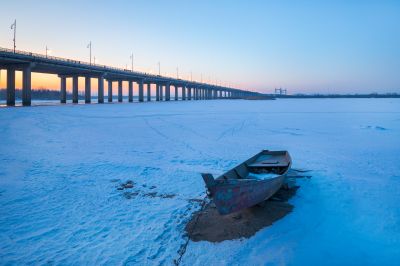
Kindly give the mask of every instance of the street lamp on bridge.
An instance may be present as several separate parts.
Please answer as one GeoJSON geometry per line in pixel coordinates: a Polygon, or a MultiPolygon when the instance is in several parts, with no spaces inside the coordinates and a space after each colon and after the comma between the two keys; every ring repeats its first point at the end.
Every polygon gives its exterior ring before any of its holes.
{"type": "Polygon", "coordinates": [[[47,44],[45,49],[46,51],[46,53],[45,54],[47,59],[49,53],[51,53],[51,52],[50,48],[49,50],[47,44]]]}
{"type": "Polygon", "coordinates": [[[133,57],[134,59],[133,55],[133,51],[130,56],[131,62],[131,69],[133,73],[133,57]]]}
{"type": "Polygon", "coordinates": [[[13,24],[11,25],[11,29],[15,30],[14,31],[14,36],[13,41],[14,45],[13,48],[14,54],[16,51],[16,19],[15,19],[13,24]]]}
{"type": "Polygon", "coordinates": [[[92,58],[92,45],[91,40],[90,42],[87,46],[88,49],[89,47],[90,53],[90,66],[91,64],[92,60],[91,62],[92,58]]]}

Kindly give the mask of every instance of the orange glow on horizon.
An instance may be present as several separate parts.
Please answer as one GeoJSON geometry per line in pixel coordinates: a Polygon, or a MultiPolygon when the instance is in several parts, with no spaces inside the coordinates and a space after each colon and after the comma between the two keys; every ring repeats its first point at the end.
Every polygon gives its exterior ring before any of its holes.
{"type": "MultiPolygon", "coordinates": [[[[47,89],[56,91],[60,90],[60,79],[57,75],[53,74],[49,74],[32,72],[32,79],[31,84],[32,90],[47,89]]],[[[7,74],[6,70],[0,70],[0,89],[5,89],[7,86],[7,74]]],[[[22,89],[22,71],[16,71],[15,78],[15,83],[16,89],[22,89]]],[[[91,78],[91,95],[97,95],[98,91],[98,82],[96,78],[91,78]]],[[[85,77],[79,77],[78,82],[78,91],[83,94],[85,89],[85,77]]],[[[123,87],[123,95],[127,97],[129,88],[128,82],[124,81],[122,85],[123,87]]],[[[72,93],[72,78],[67,78],[67,92],[72,93]]],[[[113,82],[113,95],[118,95],[118,82],[113,82]]],[[[104,86],[104,95],[108,97],[108,83],[105,79],[104,86]]],[[[133,86],[133,94],[136,95],[138,94],[138,86],[134,81],[133,86]]],[[[155,97],[155,86],[153,83],[151,86],[151,94],[155,97]]],[[[144,95],[147,95],[147,86],[145,83],[143,88],[144,92],[144,95]]],[[[174,90],[172,85],[171,87],[171,92],[174,90]]],[[[180,95],[180,89],[179,92],[180,95]]]]}
{"type": "MultiPolygon", "coordinates": [[[[32,89],[40,89],[59,90],[60,85],[60,81],[57,75],[51,74],[47,74],[32,72],[32,76],[31,85],[32,89]]],[[[1,70],[0,77],[0,88],[6,88],[7,80],[7,74],[6,70],[1,70]]],[[[22,87],[22,71],[16,71],[15,78],[15,85],[18,90],[22,87]]]]}

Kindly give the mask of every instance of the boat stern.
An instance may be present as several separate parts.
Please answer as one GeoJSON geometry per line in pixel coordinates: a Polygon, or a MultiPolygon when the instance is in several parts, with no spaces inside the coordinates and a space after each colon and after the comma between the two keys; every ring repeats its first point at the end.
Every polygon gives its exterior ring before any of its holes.
{"type": "Polygon", "coordinates": [[[211,196],[213,192],[215,187],[216,182],[212,174],[208,173],[203,173],[201,174],[204,181],[208,190],[210,192],[211,196]]]}

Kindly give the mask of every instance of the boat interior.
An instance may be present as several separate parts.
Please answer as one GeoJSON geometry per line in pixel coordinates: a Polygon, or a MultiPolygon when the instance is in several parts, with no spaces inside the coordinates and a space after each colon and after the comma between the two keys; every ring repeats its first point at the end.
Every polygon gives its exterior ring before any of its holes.
{"type": "Polygon", "coordinates": [[[263,151],[241,164],[222,175],[217,179],[267,179],[275,177],[284,174],[288,167],[290,163],[290,158],[286,151],[271,152],[267,151],[263,151]]]}

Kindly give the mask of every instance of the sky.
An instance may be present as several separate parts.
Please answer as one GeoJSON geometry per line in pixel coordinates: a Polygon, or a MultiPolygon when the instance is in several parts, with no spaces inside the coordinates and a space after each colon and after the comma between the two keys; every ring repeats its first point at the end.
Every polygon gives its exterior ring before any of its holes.
{"type": "MultiPolygon", "coordinates": [[[[85,61],[89,61],[88,43],[92,41],[92,53],[97,63],[120,67],[131,67],[130,54],[134,53],[134,70],[157,73],[159,61],[162,74],[176,77],[178,67],[179,77],[228,86],[268,93],[279,87],[286,88],[289,94],[298,93],[373,93],[400,92],[400,1],[213,1],[209,0],[195,1],[182,0],[112,1],[56,1],[0,0],[1,11],[0,22],[0,47],[12,48],[13,31],[9,27],[17,19],[17,49],[45,54],[46,45],[51,51],[51,55],[85,61]]],[[[34,74],[32,84],[33,88],[45,88],[58,89],[60,85],[57,77],[53,75],[34,74]]],[[[0,87],[5,87],[5,69],[1,73],[0,87]]],[[[20,75],[17,75],[17,87],[21,84],[20,75]]]]}

